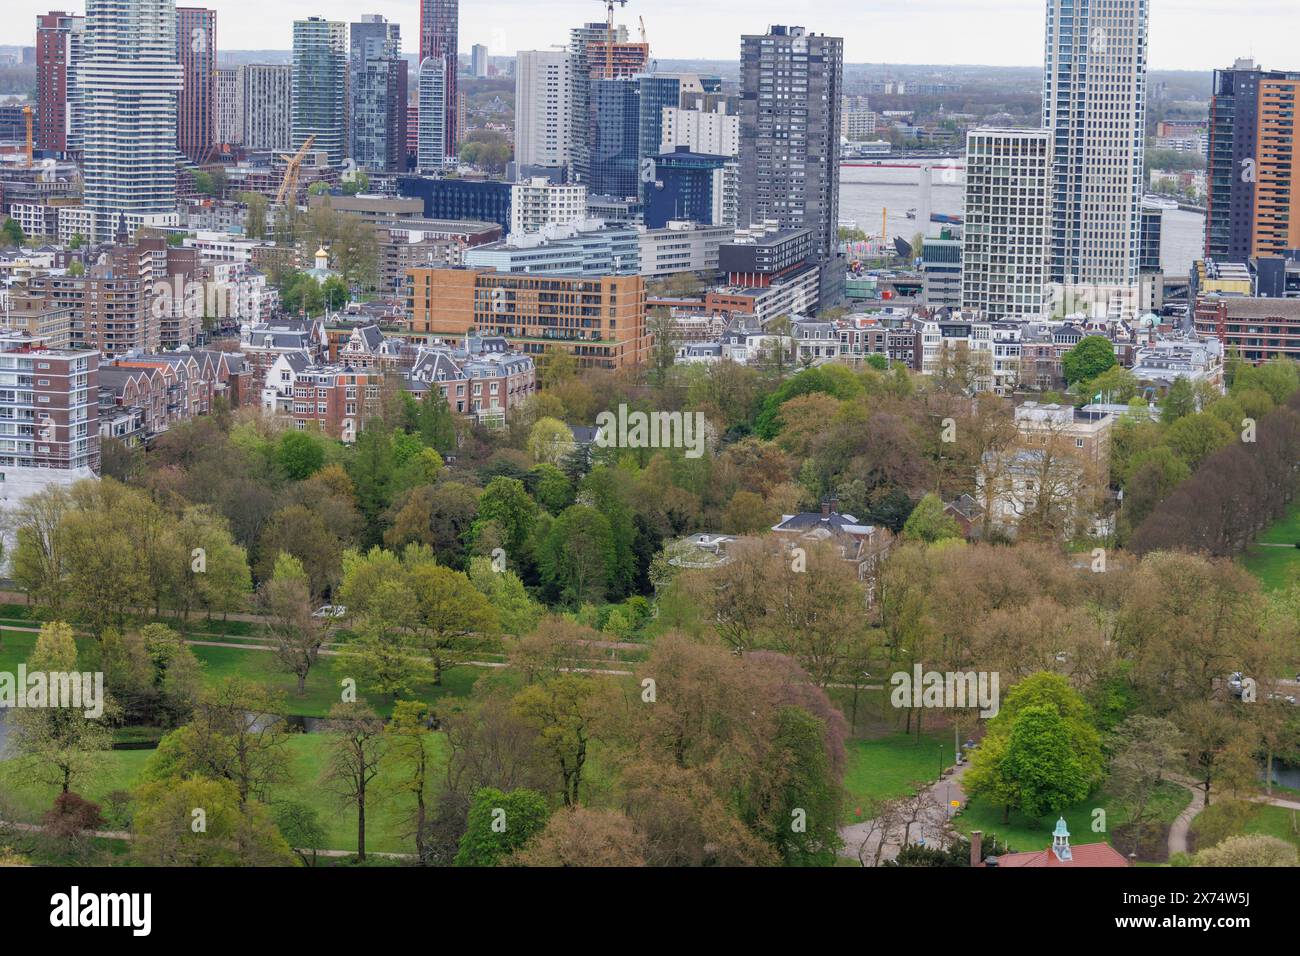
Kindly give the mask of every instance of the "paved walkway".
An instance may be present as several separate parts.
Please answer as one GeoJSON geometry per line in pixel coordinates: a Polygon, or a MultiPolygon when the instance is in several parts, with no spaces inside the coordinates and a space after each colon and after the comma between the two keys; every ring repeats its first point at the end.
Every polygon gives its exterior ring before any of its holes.
{"type": "Polygon", "coordinates": [[[1169,830],[1167,847],[1170,858],[1177,853],[1188,853],[1187,838],[1192,821],[1205,807],[1205,791],[1190,780],[1177,778],[1173,780],[1191,791],[1192,799],[1187,808],[1176,818],[1169,830]]]}
{"type": "MultiPolygon", "coordinates": [[[[910,835],[911,842],[915,843],[923,839],[929,844],[938,844],[949,828],[951,819],[957,808],[951,807],[950,802],[955,800],[965,805],[967,799],[960,782],[970,763],[963,763],[950,774],[929,785],[926,790],[933,799],[934,806],[912,825],[910,835]]],[[[887,833],[873,832],[873,821],[861,822],[840,827],[839,833],[844,844],[839,855],[855,859],[872,860],[883,836],[885,845],[880,861],[893,860],[901,848],[907,824],[896,825],[887,833]]]]}

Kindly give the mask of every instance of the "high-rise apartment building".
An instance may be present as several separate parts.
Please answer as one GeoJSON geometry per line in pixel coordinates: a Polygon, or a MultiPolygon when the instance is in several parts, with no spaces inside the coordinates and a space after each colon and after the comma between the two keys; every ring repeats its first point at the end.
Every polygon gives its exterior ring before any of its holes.
{"type": "Polygon", "coordinates": [[[330,166],[342,167],[350,145],[347,103],[348,69],[347,25],[343,22],[312,17],[294,22],[293,34],[292,113],[292,149],[299,149],[311,135],[316,137],[312,149],[326,153],[330,166]]]}
{"type": "Polygon", "coordinates": [[[244,98],[245,67],[241,66],[217,67],[215,86],[215,136],[217,144],[242,144],[244,140],[244,129],[246,114],[244,98]]]}
{"type": "Polygon", "coordinates": [[[555,169],[571,169],[572,147],[575,60],[568,50],[519,50],[516,60],[515,141],[515,162],[521,170],[542,168],[555,169]]]}
{"type": "Polygon", "coordinates": [[[417,167],[419,171],[433,171],[445,166],[448,157],[446,127],[448,118],[447,101],[447,79],[446,61],[441,57],[427,57],[422,61],[419,74],[418,105],[418,134],[417,167]]]}
{"type": "Polygon", "coordinates": [[[488,76],[489,60],[489,49],[486,45],[480,44],[475,44],[472,48],[471,62],[473,75],[477,78],[484,78],[488,76]]]}
{"type": "Polygon", "coordinates": [[[130,232],[142,225],[176,221],[177,107],[182,81],[176,46],[177,15],[172,0],[87,0],[85,51],[79,75],[82,92],[84,133],[83,153],[84,203],[93,216],[95,240],[114,239],[123,225],[130,232]]]}
{"type": "Polygon", "coordinates": [[[1300,90],[1300,73],[1264,71],[1249,60],[1240,60],[1230,69],[1216,71],[1211,102],[1207,175],[1208,209],[1206,225],[1206,257],[1222,262],[1242,262],[1249,258],[1276,256],[1300,248],[1300,149],[1295,141],[1300,132],[1296,111],[1300,90]]]}
{"type": "Polygon", "coordinates": [[[1043,316],[1049,273],[1049,259],[1052,216],[1052,133],[1048,130],[1008,129],[975,129],[967,135],[965,221],[961,252],[961,307],[980,311],[988,320],[1037,319],[1043,316]]]}
{"type": "Polygon", "coordinates": [[[740,223],[776,221],[785,229],[811,229],[814,240],[814,256],[822,263],[822,304],[834,306],[842,295],[844,271],[836,258],[838,250],[840,115],[843,63],[843,39],[810,33],[803,26],[772,26],[766,35],[743,35],[741,51],[740,170],[740,223]]]}
{"type": "Polygon", "coordinates": [[[180,152],[196,165],[207,162],[214,143],[216,118],[216,10],[196,7],[177,7],[177,54],[182,74],[182,87],[179,100],[177,141],[180,152]]]}
{"type": "Polygon", "coordinates": [[[740,147],[740,122],[738,114],[729,110],[726,102],[722,100],[709,109],[670,107],[663,109],[662,118],[660,152],[666,153],[685,146],[692,152],[709,155],[739,156],[740,147]]]}
{"type": "Polygon", "coordinates": [[[243,99],[245,115],[244,144],[249,150],[288,150],[293,142],[293,69],[291,65],[251,64],[244,67],[243,99]]]}
{"type": "Polygon", "coordinates": [[[98,405],[98,354],[93,350],[51,348],[42,340],[17,331],[0,331],[0,378],[12,385],[0,390],[0,475],[4,484],[0,496],[0,511],[16,508],[24,498],[52,484],[68,484],[98,475],[100,460],[98,405]]]}
{"type": "Polygon", "coordinates": [[[444,153],[449,156],[456,156],[459,139],[459,128],[457,121],[459,55],[458,54],[459,0],[421,0],[419,57],[422,64],[430,57],[442,59],[444,66],[445,104],[442,125],[445,138],[444,153]]]}
{"type": "Polygon", "coordinates": [[[1134,289],[1138,283],[1140,239],[1140,206],[1143,193],[1148,17],[1149,0],[1047,0],[1047,17],[1043,127],[1051,133],[1053,158],[1052,280],[1061,284],[1134,289]]]}
{"type": "Polygon", "coordinates": [[[636,78],[600,79],[590,81],[591,122],[588,140],[589,171],[587,180],[591,194],[625,198],[637,197],[639,188],[640,104],[642,87],[636,78]]]}
{"type": "Polygon", "coordinates": [[[406,107],[407,103],[407,66],[401,55],[400,27],[376,15],[364,15],[361,21],[351,24],[350,82],[352,146],[351,155],[359,167],[366,170],[395,172],[405,170],[406,107]]]}
{"type": "Polygon", "coordinates": [[[80,150],[81,114],[78,89],[78,71],[83,52],[85,17],[55,11],[37,16],[36,59],[37,74],[36,145],[41,149],[63,153],[80,150]]]}

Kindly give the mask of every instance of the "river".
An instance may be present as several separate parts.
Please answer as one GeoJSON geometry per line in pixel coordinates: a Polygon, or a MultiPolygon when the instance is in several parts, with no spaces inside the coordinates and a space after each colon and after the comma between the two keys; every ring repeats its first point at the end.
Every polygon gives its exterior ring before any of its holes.
{"type": "MultiPolygon", "coordinates": [[[[858,228],[871,235],[878,235],[883,209],[888,213],[887,226],[888,234],[910,241],[919,230],[917,222],[906,218],[907,210],[918,208],[920,172],[917,168],[871,167],[841,167],[840,219],[856,221],[858,228]]],[[[1162,238],[1162,265],[1166,275],[1187,276],[1193,261],[1203,255],[1204,214],[1169,209],[1164,215],[1162,238]]],[[[964,172],[958,169],[945,169],[941,160],[933,165],[931,201],[932,212],[960,216],[964,211],[964,172]]]]}

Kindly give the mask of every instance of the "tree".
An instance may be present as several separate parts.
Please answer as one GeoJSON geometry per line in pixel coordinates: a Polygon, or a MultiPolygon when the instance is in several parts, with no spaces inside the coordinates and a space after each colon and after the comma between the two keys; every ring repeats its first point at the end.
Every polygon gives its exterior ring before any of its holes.
{"type": "Polygon", "coordinates": [[[533,529],[537,513],[537,505],[529,495],[522,481],[506,477],[496,477],[488,483],[478,501],[478,522],[496,521],[505,533],[505,548],[513,560],[520,561],[524,555],[524,549],[533,529]]]}
{"type": "Polygon", "coordinates": [[[314,866],[317,858],[317,849],[325,843],[327,836],[324,827],[320,824],[318,811],[313,807],[293,801],[278,801],[270,807],[275,826],[306,866],[314,866]]]}
{"type": "Polygon", "coordinates": [[[615,810],[595,810],[579,806],[561,809],[552,814],[545,827],[509,858],[509,864],[537,867],[638,867],[647,865],[645,840],[625,814],[615,810]]]}
{"type": "Polygon", "coordinates": [[[681,335],[669,308],[655,308],[650,311],[647,321],[647,332],[654,336],[653,355],[653,364],[658,387],[663,388],[667,384],[669,372],[674,366],[681,341],[681,335]]]}
{"type": "Polygon", "coordinates": [[[26,237],[19,223],[14,218],[7,218],[2,226],[0,226],[0,237],[3,237],[3,244],[7,246],[20,246],[26,241],[26,237]]]}
{"type": "Polygon", "coordinates": [[[1057,813],[1088,795],[1093,781],[1088,769],[1072,751],[1069,731],[1060,714],[1049,706],[1024,708],[1012,726],[1002,764],[1002,773],[1015,781],[1020,795],[1020,808],[1026,815],[1037,818],[1049,813],[1057,813]]]}
{"type": "Polygon", "coordinates": [[[292,866],[295,855],[276,828],[266,807],[256,801],[241,805],[234,783],[195,776],[184,779],[170,779],[144,783],[135,793],[132,852],[136,863],[147,866],[292,866]]]}
{"type": "Polygon", "coordinates": [[[323,467],[325,462],[325,448],[321,441],[308,433],[290,430],[283,433],[279,440],[277,450],[277,459],[286,476],[292,481],[301,481],[313,475],[323,467]]]}
{"type": "Polygon", "coordinates": [[[562,796],[566,807],[580,803],[580,790],[597,712],[595,697],[596,687],[591,677],[565,672],[549,680],[528,686],[514,697],[514,707],[517,714],[533,727],[538,735],[542,749],[549,754],[558,770],[562,796]]]}
{"type": "Polygon", "coordinates": [[[476,588],[487,598],[489,603],[496,610],[500,632],[516,637],[521,637],[534,629],[542,617],[543,608],[529,596],[521,579],[512,570],[497,571],[489,559],[480,557],[472,559],[469,577],[476,588]]]}
{"type": "MultiPolygon", "coordinates": [[[[85,790],[100,772],[112,742],[112,732],[103,716],[87,717],[94,703],[83,698],[81,707],[71,707],[66,700],[59,706],[42,706],[18,708],[13,711],[10,744],[19,779],[34,784],[58,787],[62,793],[85,790]]],[[[47,683],[57,680],[56,674],[68,674],[80,682],[76,669],[78,655],[71,628],[62,622],[51,622],[42,626],[27,664],[31,672],[44,674],[47,683]]],[[[99,701],[104,709],[112,711],[112,701],[99,701]]]]}
{"type": "Polygon", "coordinates": [[[1062,369],[1067,385],[1072,385],[1077,382],[1091,380],[1115,366],[1117,362],[1115,357],[1113,344],[1105,336],[1086,336],[1073,348],[1062,356],[1062,369]]]}
{"type": "Polygon", "coordinates": [[[1168,720],[1142,715],[1132,715],[1116,728],[1112,745],[1114,754],[1111,760],[1108,788],[1124,809],[1126,822],[1133,830],[1132,852],[1137,852],[1143,830],[1152,813],[1152,801],[1162,780],[1174,773],[1181,758],[1181,736],[1177,726],[1168,720]]]}
{"type": "Polygon", "coordinates": [[[484,788],[477,792],[469,809],[467,826],[455,859],[455,866],[497,866],[522,847],[536,834],[542,831],[550,814],[545,798],[534,790],[518,789],[506,793],[494,788],[484,788]]]}
{"type": "Polygon", "coordinates": [[[542,418],[535,423],[530,431],[527,445],[528,452],[534,461],[542,464],[559,465],[574,447],[574,437],[572,431],[562,422],[552,418],[542,418]]]}
{"type": "Polygon", "coordinates": [[[542,581],[553,597],[574,605],[599,600],[608,590],[617,559],[613,534],[607,516],[589,505],[574,505],[567,509],[553,522],[538,549],[537,560],[542,581]]]}
{"type": "Polygon", "coordinates": [[[1276,837],[1260,834],[1231,836],[1215,846],[1196,852],[1191,865],[1199,867],[1295,867],[1297,863],[1297,850],[1295,846],[1276,837]]]}
{"type": "Polygon", "coordinates": [[[389,739],[389,761],[397,764],[400,777],[397,785],[401,791],[409,794],[415,803],[411,813],[409,827],[415,840],[418,860],[426,859],[426,840],[428,825],[428,803],[431,767],[429,747],[431,714],[427,705],[417,701],[400,701],[395,704],[392,719],[385,729],[389,739]]]}
{"type": "Polygon", "coordinates": [[[337,797],[342,805],[355,807],[357,812],[357,857],[363,863],[366,858],[366,811],[369,792],[388,747],[389,738],[385,737],[383,721],[366,705],[354,702],[336,704],[330,711],[328,726],[331,739],[328,748],[328,762],[322,777],[322,784],[337,797]]]}
{"type": "Polygon", "coordinates": [[[266,237],[267,223],[266,217],[267,207],[267,198],[258,193],[247,192],[240,194],[239,201],[246,206],[245,225],[245,231],[250,239],[262,239],[266,237]]]}
{"type": "Polygon", "coordinates": [[[282,667],[297,678],[296,696],[305,696],[308,675],[317,662],[319,652],[326,639],[326,623],[314,617],[309,582],[300,560],[282,551],[276,558],[272,577],[262,587],[259,598],[263,613],[267,617],[266,630],[274,644],[277,661],[282,667]]]}
{"type": "Polygon", "coordinates": [[[963,536],[956,521],[945,513],[945,506],[938,496],[931,493],[924,496],[909,516],[903,527],[903,536],[911,540],[918,540],[930,544],[947,539],[959,539],[963,536]]]}
{"type": "Polygon", "coordinates": [[[235,785],[242,806],[254,799],[265,801],[271,788],[289,779],[289,756],[286,750],[287,734],[282,703],[276,695],[259,685],[240,677],[228,677],[201,696],[191,722],[163,738],[147,765],[146,778],[163,780],[175,777],[201,776],[216,780],[228,780],[235,785]]]}
{"type": "Polygon", "coordinates": [[[1062,675],[1042,671],[1020,681],[1007,694],[996,717],[990,719],[987,732],[963,781],[970,794],[981,794],[1003,806],[1006,820],[1014,807],[1033,817],[1056,812],[1086,796],[1101,778],[1103,762],[1100,736],[1091,723],[1089,706],[1062,675]]]}

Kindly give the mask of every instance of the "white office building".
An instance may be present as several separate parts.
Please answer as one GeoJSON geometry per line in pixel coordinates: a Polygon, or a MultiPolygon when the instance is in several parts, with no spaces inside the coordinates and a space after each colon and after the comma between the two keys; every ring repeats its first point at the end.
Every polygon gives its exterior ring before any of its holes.
{"type": "Polygon", "coordinates": [[[1043,314],[1048,277],[1051,218],[1051,135],[1044,129],[973,129],[967,137],[965,220],[962,245],[961,300],[963,309],[978,310],[987,320],[1040,318],[1043,314]]]}
{"type": "Polygon", "coordinates": [[[520,167],[566,168],[572,159],[570,146],[574,121],[572,114],[575,84],[574,74],[575,60],[566,49],[521,51],[517,53],[516,66],[515,160],[520,167]]]}
{"type": "Polygon", "coordinates": [[[161,225],[177,223],[176,207],[178,98],[182,81],[176,46],[176,12],[173,0],[87,0],[84,56],[79,72],[83,108],[83,162],[85,207],[93,214],[95,240],[111,240],[122,225],[131,232],[143,225],[161,225]]]}
{"type": "Polygon", "coordinates": [[[580,184],[557,184],[543,178],[534,178],[512,185],[510,236],[539,232],[547,227],[573,224],[587,218],[587,186],[580,184]]]}

